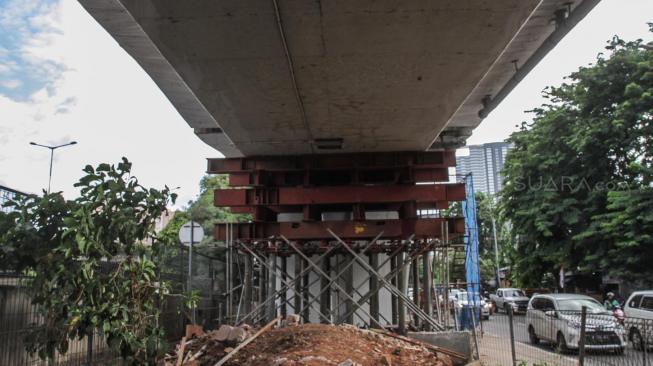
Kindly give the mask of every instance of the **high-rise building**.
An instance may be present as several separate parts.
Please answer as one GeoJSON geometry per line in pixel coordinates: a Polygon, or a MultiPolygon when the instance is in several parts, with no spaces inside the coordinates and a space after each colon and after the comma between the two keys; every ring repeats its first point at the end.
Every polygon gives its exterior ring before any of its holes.
{"type": "Polygon", "coordinates": [[[503,142],[496,142],[479,145],[472,145],[468,146],[469,152],[469,156],[456,156],[456,175],[460,177],[466,176],[467,174],[472,173],[474,190],[477,192],[483,192],[487,194],[492,195],[500,191],[503,181],[500,172],[504,165],[506,155],[511,148],[510,144],[503,142]]]}

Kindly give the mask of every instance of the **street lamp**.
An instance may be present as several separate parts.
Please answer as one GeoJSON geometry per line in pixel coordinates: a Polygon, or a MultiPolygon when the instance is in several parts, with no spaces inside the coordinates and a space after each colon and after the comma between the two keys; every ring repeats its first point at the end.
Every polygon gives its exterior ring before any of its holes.
{"type": "Polygon", "coordinates": [[[34,143],[36,142],[30,142],[30,145],[38,146],[50,149],[51,155],[49,171],[49,175],[48,188],[47,193],[49,194],[50,193],[51,181],[52,174],[53,160],[53,156],[54,150],[59,148],[77,144],[76,140],[71,142],[64,144],[56,146],[50,146],[34,143]]]}

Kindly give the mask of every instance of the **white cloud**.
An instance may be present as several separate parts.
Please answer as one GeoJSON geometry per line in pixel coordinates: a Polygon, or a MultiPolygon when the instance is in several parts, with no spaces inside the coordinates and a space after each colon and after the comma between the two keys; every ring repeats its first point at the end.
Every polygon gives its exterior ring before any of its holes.
{"type": "MultiPolygon", "coordinates": [[[[0,182],[13,188],[35,193],[47,186],[49,155],[48,150],[29,146],[29,141],[54,144],[75,140],[80,144],[56,151],[52,187],[56,190],[63,190],[68,197],[73,197],[78,193],[72,185],[81,176],[84,165],[118,161],[123,155],[133,161],[135,175],[147,186],[181,186],[179,202],[183,204],[198,193],[198,182],[206,168],[205,157],[216,157],[220,154],[199,140],[144,71],[117,44],[75,0],[61,0],[54,2],[20,0],[8,2],[11,6],[0,13],[0,25],[13,25],[17,35],[26,37],[21,54],[32,68],[25,70],[48,78],[48,84],[40,88],[26,100],[19,101],[0,95],[0,182]],[[18,15],[31,13],[39,14],[25,25],[25,18],[18,15]],[[30,26],[43,30],[36,33],[31,32],[30,26]]],[[[604,0],[542,63],[475,132],[469,143],[494,141],[505,138],[523,118],[522,111],[540,104],[539,94],[543,86],[559,83],[562,77],[579,66],[592,61],[611,34],[620,34],[627,38],[646,36],[645,17],[653,13],[650,0],[629,0],[627,7],[622,0],[604,0]]],[[[0,63],[13,72],[20,66],[11,62],[0,63]]],[[[9,54],[7,49],[0,48],[0,58],[9,54]]]]}
{"type": "Polygon", "coordinates": [[[10,80],[2,81],[0,84],[6,88],[10,89],[14,89],[18,87],[22,84],[20,80],[12,79],[8,79],[10,80]]]}
{"type": "Polygon", "coordinates": [[[181,186],[179,203],[184,204],[199,192],[199,180],[206,169],[205,158],[219,156],[218,152],[201,142],[144,71],[117,44],[75,0],[61,0],[35,23],[50,30],[31,37],[25,47],[25,57],[53,77],[50,84],[38,90],[25,101],[17,101],[0,95],[0,108],[4,117],[0,120],[0,181],[13,188],[30,192],[39,192],[43,187],[47,187],[49,154],[47,149],[29,146],[29,140],[44,144],[57,144],[75,140],[80,143],[56,151],[52,186],[54,190],[63,190],[68,197],[74,197],[78,192],[72,185],[82,174],[81,169],[87,164],[98,164],[102,162],[117,162],[124,155],[134,163],[134,173],[144,185],[158,187],[166,184],[171,187],[181,186]]]}

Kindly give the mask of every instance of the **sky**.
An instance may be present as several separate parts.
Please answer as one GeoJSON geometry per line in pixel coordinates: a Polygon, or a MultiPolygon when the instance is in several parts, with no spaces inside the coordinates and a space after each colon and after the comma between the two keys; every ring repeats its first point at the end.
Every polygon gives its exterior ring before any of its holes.
{"type": "MultiPolygon", "coordinates": [[[[0,184],[25,192],[36,193],[47,187],[50,153],[48,149],[32,146],[29,142],[51,145],[77,141],[77,145],[62,148],[55,151],[52,184],[52,191],[63,191],[66,198],[75,198],[78,190],[72,186],[82,175],[81,169],[87,164],[96,165],[103,162],[118,162],[124,155],[133,162],[133,172],[146,187],[179,187],[177,208],[196,197],[199,192],[199,182],[206,169],[206,158],[222,156],[216,150],[201,142],[146,73],[138,65],[75,0],[0,0],[0,184]]],[[[646,21],[653,21],[653,0],[603,0],[522,82],[475,131],[467,143],[474,144],[505,140],[520,122],[530,118],[524,111],[542,104],[541,92],[546,86],[560,84],[564,77],[581,66],[593,62],[613,35],[618,34],[624,39],[651,38],[646,21]]]]}

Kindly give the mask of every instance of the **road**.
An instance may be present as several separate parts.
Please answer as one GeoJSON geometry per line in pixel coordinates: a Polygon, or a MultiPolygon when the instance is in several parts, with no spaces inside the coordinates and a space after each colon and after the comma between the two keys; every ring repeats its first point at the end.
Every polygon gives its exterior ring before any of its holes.
{"type": "MultiPolygon", "coordinates": [[[[515,315],[513,319],[515,341],[521,344],[519,348],[521,353],[528,352],[529,349],[533,350],[533,347],[540,351],[544,351],[557,361],[556,363],[560,365],[578,365],[578,359],[577,352],[563,355],[558,355],[550,344],[531,345],[529,339],[527,328],[524,315],[515,315]]],[[[642,352],[634,350],[629,344],[623,355],[617,355],[613,353],[608,353],[586,352],[585,365],[645,365],[643,357],[647,356],[646,365],[653,365],[653,355],[646,355],[642,352]]],[[[510,340],[509,319],[505,314],[495,314],[490,319],[482,323],[484,334],[496,336],[503,340],[500,346],[500,352],[510,352],[510,340]]],[[[517,359],[521,359],[518,354],[517,359]]],[[[538,353],[542,352],[533,352],[533,354],[538,353]]]]}

